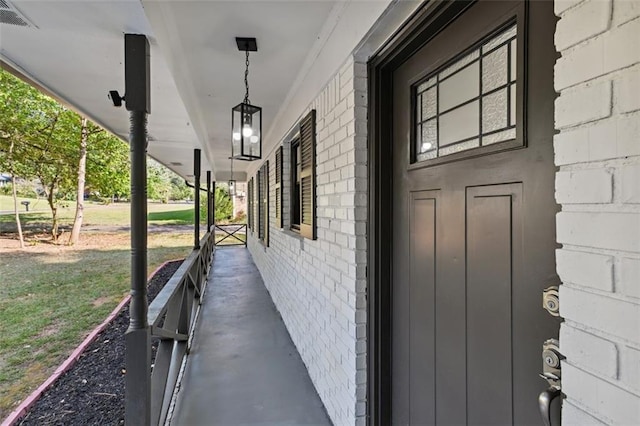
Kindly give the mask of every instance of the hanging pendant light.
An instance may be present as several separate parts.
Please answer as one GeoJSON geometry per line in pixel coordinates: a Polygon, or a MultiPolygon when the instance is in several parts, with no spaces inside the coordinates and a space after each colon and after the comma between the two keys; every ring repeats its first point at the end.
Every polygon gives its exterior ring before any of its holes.
{"type": "Polygon", "coordinates": [[[261,119],[262,108],[251,104],[249,98],[249,85],[248,81],[249,67],[249,52],[253,51],[257,51],[257,43],[255,38],[241,38],[237,37],[236,42],[239,50],[246,52],[245,71],[244,77],[245,87],[245,96],[243,101],[232,109],[232,158],[240,160],[251,161],[261,159],[262,145],[262,117],[261,119]]]}

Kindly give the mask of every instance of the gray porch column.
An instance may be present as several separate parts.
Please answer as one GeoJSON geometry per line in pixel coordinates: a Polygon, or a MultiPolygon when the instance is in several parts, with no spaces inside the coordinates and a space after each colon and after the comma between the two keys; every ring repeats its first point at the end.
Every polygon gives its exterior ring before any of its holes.
{"type": "Polygon", "coordinates": [[[206,173],[206,177],[207,183],[206,182],[207,190],[207,232],[211,232],[212,220],[211,221],[212,216],[211,205],[211,171],[207,171],[206,173]]]}
{"type": "Polygon", "coordinates": [[[211,204],[212,220],[212,224],[214,228],[214,233],[215,231],[215,201],[216,185],[216,181],[212,181],[212,193],[211,204]]]}
{"type": "Polygon", "coordinates": [[[201,149],[194,149],[194,200],[195,204],[194,227],[194,249],[196,250],[200,248],[200,238],[199,234],[200,218],[200,187],[201,149]]]}
{"type": "Polygon", "coordinates": [[[131,282],[130,325],[125,334],[126,350],[125,408],[125,422],[129,425],[150,425],[150,398],[151,384],[150,371],[151,355],[150,332],[147,315],[148,311],[147,292],[147,196],[146,192],[147,116],[150,111],[150,72],[149,43],[145,35],[125,34],[125,86],[126,108],[130,113],[131,202],[131,282]]]}

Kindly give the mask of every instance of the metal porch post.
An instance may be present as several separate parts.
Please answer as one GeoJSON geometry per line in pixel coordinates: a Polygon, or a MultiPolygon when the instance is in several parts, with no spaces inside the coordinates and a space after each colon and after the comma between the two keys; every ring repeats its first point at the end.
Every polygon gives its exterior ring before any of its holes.
{"type": "Polygon", "coordinates": [[[215,201],[216,185],[216,181],[212,181],[212,196],[211,203],[212,219],[212,223],[215,233],[215,201]]]}
{"type": "Polygon", "coordinates": [[[207,171],[206,173],[206,177],[207,183],[206,182],[207,190],[207,232],[211,232],[211,226],[212,224],[211,219],[212,215],[211,208],[211,171],[207,171]]]}
{"type": "Polygon", "coordinates": [[[150,111],[150,51],[148,39],[143,35],[125,34],[125,80],[126,108],[130,113],[131,203],[131,282],[130,323],[125,335],[126,348],[125,411],[125,422],[129,425],[150,425],[151,375],[151,353],[150,330],[148,322],[147,283],[147,193],[146,183],[147,115],[150,111]]]}
{"type": "Polygon", "coordinates": [[[194,195],[195,206],[194,225],[194,250],[200,249],[200,238],[199,234],[200,218],[200,187],[201,149],[194,149],[194,195]]]}

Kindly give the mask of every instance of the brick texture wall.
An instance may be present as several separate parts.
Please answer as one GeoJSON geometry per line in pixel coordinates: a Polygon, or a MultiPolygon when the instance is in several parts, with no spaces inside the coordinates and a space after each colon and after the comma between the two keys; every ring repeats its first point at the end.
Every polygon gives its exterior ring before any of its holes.
{"type": "Polygon", "coordinates": [[[290,182],[290,140],[282,140],[284,184],[283,211],[284,229],[277,229],[275,219],[275,197],[273,191],[275,183],[275,150],[266,156],[270,166],[270,218],[269,247],[264,247],[257,239],[257,234],[249,235],[248,246],[270,293],[309,372],[311,378],[334,424],[339,425],[364,424],[366,407],[366,235],[367,174],[366,157],[366,66],[350,58],[300,117],[312,109],[316,110],[317,143],[316,147],[317,223],[317,240],[304,239],[289,230],[290,182]]]}
{"type": "Polygon", "coordinates": [[[633,0],[556,0],[555,11],[559,18],[555,38],[557,50],[561,53],[555,68],[555,86],[560,95],[556,102],[555,162],[559,168],[556,179],[556,198],[562,209],[557,218],[557,237],[562,246],[557,253],[557,268],[562,281],[560,300],[561,314],[566,320],[561,326],[560,339],[561,350],[567,358],[563,365],[563,390],[567,396],[563,412],[563,424],[568,425],[605,424],[640,425],[640,2],[633,0]]]}

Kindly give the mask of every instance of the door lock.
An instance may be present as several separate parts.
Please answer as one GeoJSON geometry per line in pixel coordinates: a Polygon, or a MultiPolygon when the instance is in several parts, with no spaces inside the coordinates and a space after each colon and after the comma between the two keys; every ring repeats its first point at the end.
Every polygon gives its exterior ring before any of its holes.
{"type": "Polygon", "coordinates": [[[539,375],[549,383],[549,388],[541,393],[538,399],[539,407],[545,426],[551,426],[552,416],[551,403],[558,397],[562,395],[561,388],[561,361],[566,358],[559,352],[559,341],[556,339],[549,339],[543,343],[542,355],[543,363],[543,372],[539,375]]]}
{"type": "Polygon", "coordinates": [[[543,290],[543,308],[549,312],[553,316],[557,317],[560,315],[559,310],[559,290],[558,286],[551,286],[543,290]]]}
{"type": "Polygon", "coordinates": [[[540,376],[549,382],[550,385],[560,388],[561,374],[561,361],[564,357],[559,350],[559,343],[557,339],[550,339],[545,341],[543,345],[542,357],[543,361],[543,371],[540,376]]]}

